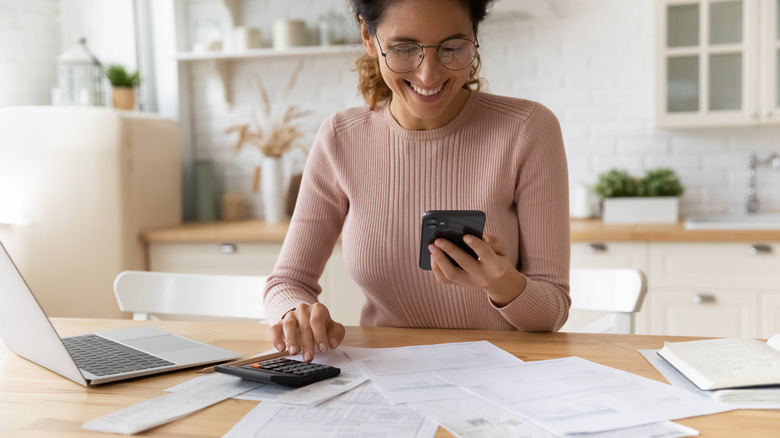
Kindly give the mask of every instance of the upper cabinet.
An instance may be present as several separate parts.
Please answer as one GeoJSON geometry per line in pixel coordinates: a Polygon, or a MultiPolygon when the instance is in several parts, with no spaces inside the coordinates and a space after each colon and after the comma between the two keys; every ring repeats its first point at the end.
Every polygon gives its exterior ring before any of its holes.
{"type": "Polygon", "coordinates": [[[768,123],[780,123],[780,25],[780,0],[659,0],[657,4],[656,51],[656,119],[658,127],[745,126],[768,123]]]}

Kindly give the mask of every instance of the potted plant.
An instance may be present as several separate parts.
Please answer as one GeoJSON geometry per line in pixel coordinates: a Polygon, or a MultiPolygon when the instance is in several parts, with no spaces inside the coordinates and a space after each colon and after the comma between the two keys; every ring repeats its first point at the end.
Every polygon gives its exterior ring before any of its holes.
{"type": "Polygon", "coordinates": [[[594,188],[594,193],[602,198],[602,220],[606,223],[676,223],[679,218],[679,197],[684,193],[684,189],[673,169],[666,168],[661,168],[653,170],[648,170],[643,178],[636,178],[625,170],[613,169],[600,174],[598,182],[594,188]]]}
{"type": "Polygon", "coordinates": [[[130,73],[124,66],[117,64],[110,64],[105,69],[105,74],[112,87],[112,93],[113,107],[118,109],[131,110],[135,108],[135,89],[140,83],[140,76],[138,70],[130,73]]]}

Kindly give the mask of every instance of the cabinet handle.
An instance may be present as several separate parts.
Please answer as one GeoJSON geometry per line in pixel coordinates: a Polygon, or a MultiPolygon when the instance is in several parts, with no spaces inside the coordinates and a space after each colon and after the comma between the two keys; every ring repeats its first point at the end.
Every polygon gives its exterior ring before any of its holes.
{"type": "Polygon", "coordinates": [[[237,245],[233,243],[221,243],[218,248],[219,253],[229,254],[234,253],[237,251],[237,245]]]}
{"type": "Polygon", "coordinates": [[[607,252],[608,248],[606,244],[602,243],[588,243],[585,248],[585,252],[589,254],[602,253],[603,253],[607,252]]]}
{"type": "Polygon", "coordinates": [[[772,254],[773,251],[771,246],[767,244],[754,244],[749,246],[747,250],[748,254],[752,256],[764,254],[772,254]]]}
{"type": "Polygon", "coordinates": [[[716,298],[714,295],[706,293],[696,293],[692,298],[692,302],[696,304],[712,304],[716,302],[716,298]]]}

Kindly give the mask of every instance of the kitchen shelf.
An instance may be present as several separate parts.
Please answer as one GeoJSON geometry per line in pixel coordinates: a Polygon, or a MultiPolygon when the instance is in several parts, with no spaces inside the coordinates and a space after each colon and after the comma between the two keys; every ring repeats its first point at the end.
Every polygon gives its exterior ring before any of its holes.
{"type": "Polygon", "coordinates": [[[360,47],[356,44],[342,44],[338,45],[318,46],[320,45],[293,47],[285,49],[263,48],[232,52],[228,51],[184,52],[177,53],[175,57],[178,61],[183,62],[213,60],[224,60],[228,61],[233,60],[246,60],[258,58],[290,57],[344,54],[348,54],[360,47]]]}
{"type": "Polygon", "coordinates": [[[231,67],[232,62],[237,62],[255,59],[264,59],[293,57],[347,55],[357,51],[361,46],[357,44],[341,44],[337,45],[319,46],[318,45],[294,47],[283,49],[263,48],[232,52],[228,51],[182,52],[175,53],[175,58],[179,63],[210,62],[214,70],[219,77],[222,88],[223,100],[228,107],[232,106],[232,90],[231,67]]]}

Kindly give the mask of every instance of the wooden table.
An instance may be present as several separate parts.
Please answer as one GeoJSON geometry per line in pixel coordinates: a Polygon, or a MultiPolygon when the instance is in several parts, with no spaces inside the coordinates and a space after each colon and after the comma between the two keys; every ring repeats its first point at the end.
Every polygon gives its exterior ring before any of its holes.
{"type": "MultiPolygon", "coordinates": [[[[85,388],[9,352],[6,347],[0,344],[0,437],[29,437],[52,436],[60,437],[105,436],[110,434],[82,430],[79,425],[98,417],[163,394],[164,389],[197,376],[191,369],[121,383],[85,388]]],[[[392,347],[466,341],[486,340],[526,361],[576,356],[653,379],[666,381],[638,352],[637,348],[660,348],[664,340],[684,340],[695,339],[657,336],[561,333],[537,333],[348,327],[344,344],[361,347],[392,347]]],[[[62,337],[141,324],[154,325],[196,339],[249,355],[256,354],[271,348],[266,326],[249,323],[106,320],[52,318],[62,337]]],[[[731,412],[681,420],[677,422],[701,431],[701,437],[780,437],[780,410],[738,410],[731,412]]],[[[146,432],[140,436],[196,437],[222,436],[255,406],[256,402],[230,399],[179,420],[146,432]]],[[[437,436],[452,436],[440,428],[437,436]]]]}

